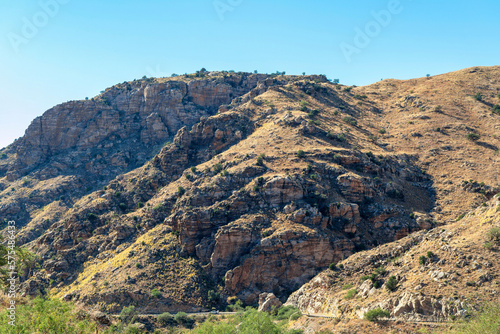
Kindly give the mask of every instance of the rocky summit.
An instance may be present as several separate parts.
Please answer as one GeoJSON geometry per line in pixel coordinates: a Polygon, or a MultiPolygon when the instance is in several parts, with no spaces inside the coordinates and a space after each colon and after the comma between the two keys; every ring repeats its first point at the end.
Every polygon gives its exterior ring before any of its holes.
{"type": "Polygon", "coordinates": [[[487,239],[489,230],[498,226],[499,161],[500,97],[500,67],[478,67],[436,76],[403,81],[387,79],[363,88],[332,83],[323,75],[298,76],[206,71],[168,78],[147,78],[115,85],[90,100],[64,102],[34,120],[23,137],[0,151],[0,217],[18,222],[18,243],[38,255],[38,267],[24,274],[22,287],[25,295],[52,294],[100,312],[115,313],[132,304],[143,314],[170,312],[196,312],[225,307],[231,298],[268,310],[283,303],[297,307],[304,313],[346,319],[361,318],[368,310],[378,307],[388,310],[395,321],[440,321],[463,314],[467,309],[497,296],[497,260],[487,239]]]}

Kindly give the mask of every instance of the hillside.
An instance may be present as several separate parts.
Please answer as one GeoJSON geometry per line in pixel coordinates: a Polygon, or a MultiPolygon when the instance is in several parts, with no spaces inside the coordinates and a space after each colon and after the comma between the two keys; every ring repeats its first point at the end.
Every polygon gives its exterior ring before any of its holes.
{"type": "MultiPolygon", "coordinates": [[[[496,203],[492,196],[500,191],[498,180],[498,155],[500,116],[494,106],[500,104],[500,67],[475,68],[433,77],[405,81],[385,80],[366,87],[348,87],[329,82],[324,76],[295,76],[213,72],[160,79],[143,79],[116,85],[89,101],[73,101],[55,107],[34,121],[22,138],[0,152],[0,216],[16,220],[21,229],[17,240],[40,256],[39,266],[24,284],[24,290],[31,296],[49,289],[54,295],[108,312],[116,312],[133,303],[144,313],[195,311],[224,306],[227,297],[235,296],[248,305],[255,305],[261,292],[273,292],[281,299],[312,313],[337,314],[334,308],[342,304],[344,314],[357,316],[377,303],[392,308],[405,292],[410,304],[415,280],[429,271],[414,266],[426,246],[448,265],[455,256],[469,256],[465,248],[440,252],[444,245],[471,228],[481,242],[485,232],[472,217],[450,224],[484,202],[492,216],[496,203]],[[358,278],[380,265],[404,278],[396,293],[380,297],[378,293],[348,307],[337,301],[345,292],[336,288],[349,283],[363,291],[358,278]],[[323,271],[332,263],[344,263],[345,271],[323,271]],[[151,296],[155,288],[161,295],[151,296]]],[[[424,304],[433,298],[444,304],[466,279],[462,275],[456,282],[448,278],[441,297],[432,295],[434,281],[422,286],[424,304]]],[[[436,320],[461,311],[454,303],[445,313],[426,315],[436,320]]],[[[401,308],[401,320],[419,316],[410,308],[401,308]]],[[[487,252],[476,262],[496,264],[493,255],[487,252]]],[[[476,289],[494,289],[490,279],[476,289]]],[[[461,295],[456,298],[461,303],[471,296],[461,295]]]]}
{"type": "Polygon", "coordinates": [[[304,313],[326,315],[341,319],[362,318],[367,311],[378,307],[390,311],[392,320],[409,321],[447,322],[471,313],[486,303],[499,301],[498,285],[499,265],[497,253],[500,237],[500,200],[497,195],[493,200],[472,211],[459,221],[445,226],[415,233],[398,241],[386,244],[371,250],[360,252],[339,263],[336,269],[324,271],[291,295],[287,304],[299,307],[304,313]],[[392,275],[395,283],[388,290],[387,285],[392,275]]]}

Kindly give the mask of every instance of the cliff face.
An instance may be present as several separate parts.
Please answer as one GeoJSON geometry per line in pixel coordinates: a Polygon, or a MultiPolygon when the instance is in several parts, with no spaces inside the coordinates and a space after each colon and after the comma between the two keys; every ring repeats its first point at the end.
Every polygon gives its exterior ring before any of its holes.
{"type": "Polygon", "coordinates": [[[298,307],[303,313],[329,316],[341,319],[363,318],[365,312],[379,307],[390,312],[392,320],[407,321],[423,321],[440,322],[464,316],[488,302],[498,300],[498,259],[494,250],[498,245],[491,232],[498,228],[498,223],[500,202],[498,196],[491,201],[471,212],[459,222],[427,231],[421,231],[395,242],[384,245],[371,250],[358,253],[339,263],[336,269],[324,271],[291,295],[286,304],[298,307]],[[392,275],[394,284],[387,288],[392,275]]]}
{"type": "Polygon", "coordinates": [[[10,192],[3,192],[0,203],[0,215],[17,219],[21,224],[35,218],[35,211],[62,197],[66,205],[71,206],[71,201],[104,185],[118,175],[144,164],[169,140],[183,127],[190,128],[204,117],[215,114],[220,106],[225,104],[255,88],[258,82],[262,80],[262,75],[235,75],[188,79],[149,79],[123,83],[112,87],[91,100],[67,102],[52,108],[33,121],[22,138],[17,141],[7,150],[8,158],[0,162],[0,176],[6,176],[2,189],[9,186],[10,192]],[[20,189],[28,185],[32,190],[28,196],[20,189]]]}
{"type": "MultiPolygon", "coordinates": [[[[434,227],[455,216],[449,209],[457,203],[447,201],[450,195],[465,206],[480,198],[486,201],[495,191],[495,185],[457,181],[451,186],[438,178],[448,171],[426,170],[420,146],[426,144],[430,151],[441,145],[427,136],[412,136],[411,145],[386,123],[396,117],[385,98],[373,93],[374,87],[354,88],[331,84],[322,76],[276,76],[214,72],[202,78],[187,76],[165,79],[151,79],[116,85],[90,101],[71,102],[54,108],[32,124],[23,138],[4,151],[6,159],[0,161],[0,212],[20,221],[19,243],[29,247],[40,256],[40,267],[24,283],[24,290],[31,295],[51,289],[54,294],[86,304],[116,312],[133,303],[144,312],[184,311],[223,306],[225,297],[236,296],[247,304],[257,304],[261,292],[273,293],[283,301],[292,293],[331,264],[351,258],[357,252],[407,237],[411,233],[434,227]],[[207,298],[209,290],[218,291],[223,298],[216,300],[207,298]],[[161,299],[149,298],[153,287],[161,292],[161,299]],[[371,97],[355,94],[353,90],[366,91],[371,97]]],[[[462,132],[450,132],[456,150],[490,150],[461,138],[462,132]]],[[[399,111],[400,117],[409,117],[420,126],[419,131],[432,134],[419,109],[412,117],[399,111]]],[[[307,301],[316,298],[307,291],[307,298],[289,300],[305,310],[311,307],[307,301]]],[[[448,163],[447,157],[436,153],[435,160],[448,163]]],[[[428,110],[429,117],[442,117],[442,113],[428,110]]],[[[394,95],[404,88],[388,86],[394,95]]],[[[482,142],[497,140],[484,133],[482,142]]],[[[482,161],[480,156],[470,156],[474,164],[482,161]]],[[[351,270],[351,275],[364,270],[361,266],[351,270]]],[[[410,102],[404,108],[420,105],[410,102]]]]}

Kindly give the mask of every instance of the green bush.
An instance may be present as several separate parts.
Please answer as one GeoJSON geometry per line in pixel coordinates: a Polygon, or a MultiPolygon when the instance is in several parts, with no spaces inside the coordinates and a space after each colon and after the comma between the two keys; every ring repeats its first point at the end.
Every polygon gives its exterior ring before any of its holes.
{"type": "Polygon", "coordinates": [[[500,105],[494,105],[492,109],[492,111],[493,113],[500,114],[500,105]]]}
{"type": "Polygon", "coordinates": [[[496,227],[492,227],[487,233],[487,236],[489,240],[494,242],[499,243],[500,241],[500,228],[496,227]]]}
{"type": "Polygon", "coordinates": [[[298,150],[296,154],[298,158],[304,158],[305,156],[305,152],[302,150],[298,150]]]}
{"type": "Polygon", "coordinates": [[[277,320],[289,320],[292,315],[298,314],[298,317],[302,316],[302,314],[299,309],[293,306],[282,306],[278,309],[277,313],[274,318],[277,320]]]}
{"type": "Polygon", "coordinates": [[[208,293],[208,301],[212,303],[219,303],[221,299],[221,294],[213,290],[209,290],[208,293]]]}
{"type": "Polygon", "coordinates": [[[154,211],[163,211],[165,210],[165,206],[164,205],[160,203],[160,204],[155,205],[153,208],[154,211]]]}
{"type": "Polygon", "coordinates": [[[257,157],[257,160],[256,164],[260,166],[264,166],[264,162],[265,154],[261,154],[257,157]]]}
{"type": "Polygon", "coordinates": [[[197,172],[197,168],[194,166],[193,165],[190,169],[193,174],[197,172]]]}
{"type": "Polygon", "coordinates": [[[390,317],[390,312],[386,310],[384,310],[379,307],[379,308],[374,309],[369,311],[365,313],[363,317],[365,320],[375,322],[380,320],[380,318],[385,318],[390,317]]]}
{"type": "Polygon", "coordinates": [[[174,317],[169,313],[167,312],[159,315],[158,314],[157,321],[163,326],[167,326],[174,325],[175,323],[174,317]]]}
{"type": "Polygon", "coordinates": [[[474,99],[478,101],[482,101],[483,99],[483,95],[479,92],[473,95],[474,99]]]}
{"type": "Polygon", "coordinates": [[[156,298],[162,297],[161,296],[162,294],[161,293],[158,289],[153,289],[151,292],[151,297],[156,298]]]}
{"type": "Polygon", "coordinates": [[[423,255],[419,257],[419,264],[421,265],[425,265],[427,263],[427,259],[426,256],[423,255]]]}
{"type": "Polygon", "coordinates": [[[396,291],[398,282],[395,276],[390,276],[388,280],[385,285],[386,289],[391,292],[396,291]]]}
{"type": "Polygon", "coordinates": [[[357,121],[354,118],[347,116],[341,119],[343,120],[343,121],[353,126],[356,126],[357,125],[357,121]]]}
{"type": "Polygon", "coordinates": [[[427,257],[430,259],[434,257],[435,255],[432,251],[428,251],[427,253],[427,257]]]}
{"type": "Polygon", "coordinates": [[[354,298],[355,294],[356,296],[358,292],[356,289],[352,289],[348,291],[345,297],[345,299],[350,299],[354,298]]]}
{"type": "Polygon", "coordinates": [[[135,306],[131,305],[131,306],[123,308],[119,315],[119,319],[122,323],[127,324],[131,323],[136,320],[137,312],[135,309],[135,306]]]}
{"type": "Polygon", "coordinates": [[[187,324],[191,323],[192,320],[189,318],[185,312],[179,312],[174,316],[174,320],[180,325],[187,325],[187,324]]]}
{"type": "Polygon", "coordinates": [[[468,133],[466,137],[468,139],[466,140],[472,141],[476,141],[480,139],[480,135],[476,133],[468,133]]]}
{"type": "Polygon", "coordinates": [[[351,289],[354,285],[350,283],[346,284],[342,287],[342,290],[347,290],[351,289]]]}
{"type": "Polygon", "coordinates": [[[124,329],[123,334],[140,334],[145,333],[135,324],[130,324],[124,329]]]}
{"type": "Polygon", "coordinates": [[[0,160],[8,159],[7,158],[7,154],[5,153],[1,153],[0,156],[0,160]]]}
{"type": "Polygon", "coordinates": [[[179,186],[178,189],[177,193],[179,197],[181,197],[185,194],[186,190],[181,186],[179,186]]]}
{"type": "Polygon", "coordinates": [[[216,174],[220,173],[223,169],[223,167],[221,163],[217,163],[213,166],[213,170],[215,174],[216,174]]]}

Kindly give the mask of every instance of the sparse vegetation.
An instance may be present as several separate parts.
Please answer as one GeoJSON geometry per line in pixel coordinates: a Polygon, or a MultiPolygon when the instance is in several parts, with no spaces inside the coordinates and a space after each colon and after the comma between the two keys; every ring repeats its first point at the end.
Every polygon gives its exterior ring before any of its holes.
{"type": "Polygon", "coordinates": [[[302,158],[301,159],[305,157],[306,154],[305,153],[303,150],[298,150],[296,154],[298,158],[302,158]]]}
{"type": "Polygon", "coordinates": [[[259,166],[264,166],[264,162],[265,154],[264,153],[260,154],[257,158],[257,162],[255,163],[259,166]]]}
{"type": "Polygon", "coordinates": [[[219,174],[223,169],[223,167],[221,163],[217,163],[213,166],[213,170],[215,174],[219,174]]]}
{"type": "Polygon", "coordinates": [[[466,137],[468,139],[466,140],[472,141],[474,142],[479,140],[480,139],[480,135],[476,133],[468,133],[466,137]]]}
{"type": "Polygon", "coordinates": [[[373,322],[379,321],[382,318],[386,318],[390,317],[390,312],[386,310],[380,308],[376,308],[365,313],[363,317],[365,320],[373,322]]]}
{"type": "Polygon", "coordinates": [[[398,282],[395,276],[390,276],[388,280],[385,284],[386,289],[391,292],[396,291],[398,282]]]}
{"type": "Polygon", "coordinates": [[[345,297],[345,299],[351,299],[355,297],[355,295],[359,292],[356,289],[352,289],[348,291],[345,297]]]}
{"type": "Polygon", "coordinates": [[[157,289],[153,289],[151,292],[151,297],[156,298],[162,297],[161,296],[161,292],[157,289]]]}
{"type": "Polygon", "coordinates": [[[500,244],[500,228],[498,227],[492,227],[487,233],[487,239],[498,244],[499,242],[500,244]]]}
{"type": "Polygon", "coordinates": [[[357,120],[356,120],[353,118],[349,116],[347,116],[341,119],[344,121],[344,122],[353,126],[357,126],[357,120]]]}

